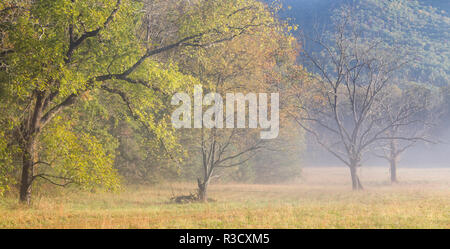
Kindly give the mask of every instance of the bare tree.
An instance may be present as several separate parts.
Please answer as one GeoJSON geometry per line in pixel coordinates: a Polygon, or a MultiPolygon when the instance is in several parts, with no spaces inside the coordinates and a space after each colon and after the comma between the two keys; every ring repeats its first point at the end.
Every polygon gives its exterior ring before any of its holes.
{"type": "Polygon", "coordinates": [[[401,89],[395,85],[385,90],[386,97],[381,104],[382,112],[385,116],[385,122],[391,123],[398,119],[404,120],[401,125],[390,127],[385,133],[386,137],[390,138],[389,141],[380,141],[380,148],[383,154],[376,154],[378,157],[386,159],[390,165],[390,179],[391,183],[397,183],[397,166],[401,154],[418,143],[421,142],[435,143],[429,137],[430,130],[433,125],[434,115],[433,105],[431,102],[431,91],[425,87],[419,86],[411,86],[401,89]]]}
{"type": "Polygon", "coordinates": [[[349,167],[350,171],[353,190],[359,190],[363,188],[357,173],[357,169],[362,166],[362,158],[376,142],[386,140],[412,140],[407,137],[392,137],[386,136],[386,132],[394,128],[407,125],[407,115],[398,115],[388,122],[384,122],[386,117],[381,108],[385,97],[385,90],[390,84],[395,72],[407,62],[407,57],[400,55],[400,51],[395,48],[389,47],[380,40],[364,36],[358,27],[359,21],[355,19],[351,9],[346,7],[341,9],[334,18],[335,30],[331,33],[327,33],[326,39],[320,38],[307,39],[321,48],[320,52],[312,52],[305,50],[302,54],[313,73],[311,77],[314,82],[314,88],[310,94],[314,98],[307,98],[299,94],[300,111],[291,114],[300,126],[312,135],[319,144],[343,163],[349,167]]]}
{"type": "Polygon", "coordinates": [[[221,176],[213,174],[219,169],[236,167],[245,163],[255,156],[260,149],[263,148],[264,140],[258,139],[252,140],[249,136],[248,131],[242,129],[220,130],[214,128],[212,129],[202,129],[201,134],[201,153],[203,178],[198,178],[198,198],[202,201],[207,201],[207,188],[212,178],[221,176]]]}

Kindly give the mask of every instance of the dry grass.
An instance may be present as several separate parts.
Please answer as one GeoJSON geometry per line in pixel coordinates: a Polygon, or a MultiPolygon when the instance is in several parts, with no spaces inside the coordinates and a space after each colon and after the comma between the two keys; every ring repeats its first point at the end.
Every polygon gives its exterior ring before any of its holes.
{"type": "Polygon", "coordinates": [[[168,202],[172,194],[188,194],[196,189],[194,184],[178,183],[147,187],[131,186],[121,193],[80,193],[65,191],[56,196],[35,198],[32,208],[19,206],[15,199],[7,198],[0,199],[0,228],[7,228],[450,228],[450,169],[399,169],[400,183],[392,186],[387,182],[388,172],[383,168],[364,168],[360,174],[366,190],[352,193],[346,168],[329,167],[327,168],[305,168],[303,181],[295,184],[276,185],[225,184],[211,185],[210,196],[218,201],[211,203],[172,204],[168,202]]]}

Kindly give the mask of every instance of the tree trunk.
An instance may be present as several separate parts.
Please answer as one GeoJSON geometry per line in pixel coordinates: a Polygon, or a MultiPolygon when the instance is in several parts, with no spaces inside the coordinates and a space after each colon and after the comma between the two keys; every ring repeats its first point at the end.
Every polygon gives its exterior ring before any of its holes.
{"type": "Polygon", "coordinates": [[[390,177],[391,183],[396,183],[397,181],[397,163],[398,161],[396,141],[391,141],[390,148],[390,177]]]}
{"type": "Polygon", "coordinates": [[[357,172],[357,167],[356,165],[352,165],[351,167],[350,165],[350,170],[352,182],[352,189],[355,190],[362,190],[363,188],[360,182],[357,172]]]}
{"type": "Polygon", "coordinates": [[[19,202],[30,204],[31,198],[31,188],[34,175],[34,168],[36,156],[36,140],[40,131],[40,121],[42,116],[42,112],[45,104],[45,100],[44,99],[45,93],[41,92],[36,92],[35,97],[36,99],[31,113],[30,111],[28,118],[21,124],[20,129],[22,136],[19,143],[22,151],[22,172],[20,182],[21,182],[20,191],[19,202]]]}
{"type": "Polygon", "coordinates": [[[21,178],[20,195],[19,199],[21,203],[25,203],[29,205],[31,201],[31,190],[34,172],[35,154],[34,141],[30,141],[27,145],[23,146],[22,157],[22,171],[21,178]]]}
{"type": "Polygon", "coordinates": [[[198,180],[198,196],[199,200],[203,202],[207,202],[207,192],[208,182],[203,182],[203,184],[199,178],[198,180]]]}
{"type": "Polygon", "coordinates": [[[395,157],[390,160],[390,177],[391,183],[395,183],[399,182],[397,180],[397,171],[396,173],[397,167],[397,157],[396,159],[395,157]]]}

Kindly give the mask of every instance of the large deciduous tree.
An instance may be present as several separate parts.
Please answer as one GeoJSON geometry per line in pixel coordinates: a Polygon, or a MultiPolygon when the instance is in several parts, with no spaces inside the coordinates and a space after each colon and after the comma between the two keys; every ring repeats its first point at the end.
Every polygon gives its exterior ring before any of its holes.
{"type": "Polygon", "coordinates": [[[382,108],[382,104],[386,97],[385,90],[392,82],[391,80],[397,70],[407,62],[407,56],[401,56],[401,50],[387,46],[382,40],[365,37],[359,25],[358,19],[354,16],[351,8],[343,7],[334,15],[334,31],[327,34],[324,38],[320,37],[307,40],[315,43],[322,48],[316,52],[305,49],[302,56],[312,72],[310,81],[306,81],[302,83],[314,82],[311,97],[306,97],[302,94],[298,95],[300,103],[298,112],[292,114],[298,124],[313,136],[317,142],[349,168],[353,190],[359,190],[363,188],[358,175],[358,168],[362,166],[363,157],[376,142],[389,140],[394,138],[386,136],[387,131],[405,124],[406,115],[399,115],[387,123],[382,108]]]}
{"type": "Polygon", "coordinates": [[[32,185],[35,179],[41,178],[60,185],[75,181],[80,184],[99,179],[108,179],[107,175],[114,179],[111,161],[107,155],[100,161],[91,160],[104,154],[92,153],[93,148],[103,151],[95,137],[89,134],[73,137],[73,128],[66,122],[60,123],[60,117],[65,120],[78,113],[67,111],[74,108],[83,96],[110,94],[115,96],[111,101],[121,101],[129,117],[137,120],[160,140],[172,138],[164,117],[158,116],[164,108],[163,102],[164,96],[181,88],[192,78],[180,74],[174,64],[158,62],[158,55],[186,46],[195,47],[207,46],[233,39],[264,20],[260,20],[254,1],[227,0],[223,1],[195,1],[172,21],[178,28],[165,39],[155,40],[145,39],[136,31],[145,26],[143,6],[141,1],[123,0],[100,1],[96,0],[50,0],[17,2],[6,0],[0,4],[1,14],[14,16],[1,25],[1,68],[0,75],[3,95],[2,104],[8,103],[11,119],[11,129],[5,131],[9,148],[17,147],[21,159],[20,202],[30,202],[32,185]],[[51,162],[40,160],[46,147],[62,149],[59,168],[51,162]],[[55,175],[45,173],[40,165],[47,165],[55,175]],[[78,174],[80,169],[86,169],[86,174],[78,174]],[[57,142],[66,144],[60,148],[57,142]]]}
{"type": "MultiPolygon", "coordinates": [[[[203,120],[202,128],[194,130],[188,139],[192,141],[188,147],[192,149],[190,155],[197,155],[194,164],[199,165],[201,177],[198,177],[198,198],[202,201],[207,201],[208,187],[212,179],[230,173],[229,169],[238,167],[248,162],[268,145],[268,141],[260,138],[261,127],[253,127],[254,120],[249,120],[255,117],[249,111],[250,105],[258,105],[258,93],[265,93],[278,92],[277,86],[281,73],[275,69],[282,64],[294,64],[296,54],[296,41],[288,32],[290,26],[277,20],[274,12],[262,3],[255,2],[254,6],[238,10],[244,12],[257,11],[257,18],[262,21],[257,25],[252,25],[246,30],[242,30],[239,37],[213,46],[202,46],[200,50],[184,50],[188,57],[181,58],[183,67],[182,68],[197,78],[201,84],[205,95],[211,93],[218,93],[220,100],[216,98],[203,108],[208,112],[216,104],[225,106],[219,114],[215,114],[213,120],[203,120]],[[252,93],[257,98],[244,100],[245,128],[237,126],[237,110],[235,106],[238,101],[234,102],[226,96],[235,93],[245,94],[252,93]],[[203,126],[207,122],[214,122],[218,120],[218,125],[208,129],[203,126]],[[227,120],[230,115],[234,115],[232,127],[228,127],[227,120]]],[[[270,115],[266,118],[278,118],[270,115]]]]}

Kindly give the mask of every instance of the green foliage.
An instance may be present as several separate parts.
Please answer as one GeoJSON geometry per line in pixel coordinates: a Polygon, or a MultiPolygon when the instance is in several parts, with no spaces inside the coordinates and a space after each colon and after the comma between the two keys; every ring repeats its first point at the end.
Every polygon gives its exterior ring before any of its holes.
{"type": "Polygon", "coordinates": [[[389,44],[396,46],[400,46],[408,51],[415,58],[406,69],[408,79],[428,84],[439,85],[437,86],[447,85],[450,79],[448,75],[450,71],[450,51],[447,44],[450,39],[450,33],[447,28],[450,27],[450,19],[448,15],[432,7],[423,5],[417,1],[382,1],[368,0],[363,2],[357,7],[358,15],[364,17],[363,28],[370,32],[374,36],[381,37],[389,44]]]}
{"type": "MultiPolygon", "coordinates": [[[[86,91],[100,86],[94,79],[100,74],[122,70],[126,66],[130,66],[140,55],[145,48],[135,36],[134,28],[141,16],[138,11],[143,5],[134,1],[122,1],[112,21],[106,26],[106,21],[116,7],[117,1],[80,1],[60,0],[56,1],[45,0],[39,1],[17,3],[13,1],[2,2],[2,8],[19,12],[1,28],[3,33],[2,43],[10,46],[13,52],[1,59],[5,66],[0,72],[2,95],[2,105],[8,105],[7,117],[14,121],[11,128],[1,130],[6,133],[8,141],[16,145],[21,143],[19,134],[20,124],[27,121],[35,103],[36,93],[41,93],[45,96],[55,95],[54,99],[49,99],[49,107],[42,115],[72,94],[80,95],[80,99],[89,100],[81,102],[86,106],[79,106],[70,111],[61,113],[44,128],[37,138],[38,150],[37,167],[35,174],[36,179],[45,179],[62,186],[70,181],[88,189],[98,186],[113,190],[118,188],[120,182],[117,172],[113,167],[114,155],[117,144],[102,124],[101,117],[107,116],[109,110],[99,107],[96,92],[86,91]],[[75,41],[87,33],[100,29],[98,35],[87,39],[76,48],[68,62],[69,40],[75,41]]],[[[12,157],[11,152],[6,153],[2,148],[2,158],[12,157]]],[[[13,168],[11,161],[1,163],[13,168]]],[[[2,177],[2,187],[7,179],[2,177]]]]}
{"type": "Polygon", "coordinates": [[[186,67],[185,60],[191,60],[211,71],[219,69],[226,73],[237,71],[253,60],[258,62],[244,74],[249,78],[255,76],[254,81],[267,78],[283,49],[293,46],[293,39],[286,34],[287,27],[278,23],[273,12],[262,2],[254,0],[195,1],[184,4],[164,5],[164,1],[158,1],[164,8],[155,11],[165,12],[164,20],[158,20],[159,25],[145,27],[154,12],[148,12],[145,2],[130,0],[87,0],[83,1],[57,0],[25,1],[5,0],[0,3],[1,16],[0,29],[0,76],[1,136],[0,145],[1,165],[0,194],[6,189],[17,176],[11,177],[21,169],[19,165],[22,155],[29,155],[36,165],[33,179],[42,179],[61,185],[72,182],[88,190],[98,186],[113,190],[118,188],[121,182],[119,175],[135,171],[144,178],[156,179],[162,176],[175,175],[180,172],[181,159],[190,157],[183,148],[183,137],[171,127],[170,120],[172,109],[169,98],[177,91],[187,91],[200,81],[206,85],[205,77],[201,78],[195,69],[186,67]],[[223,62],[246,51],[245,58],[233,67],[223,62]],[[162,38],[142,35],[145,29],[164,34],[162,38]],[[216,59],[226,56],[229,51],[235,51],[231,56],[214,63],[216,59]],[[236,37],[247,36],[239,43],[231,43],[236,37]],[[128,138],[121,135],[123,131],[130,131],[128,138]],[[12,151],[19,146],[21,151],[12,151]]]}
{"type": "Polygon", "coordinates": [[[212,42],[217,39],[217,35],[225,34],[229,37],[234,37],[246,32],[248,27],[254,26],[256,27],[270,24],[274,22],[273,15],[269,12],[268,12],[263,3],[255,1],[235,0],[227,0],[223,1],[205,1],[200,5],[198,5],[191,9],[180,22],[180,33],[182,36],[186,36],[194,34],[208,34],[202,37],[203,41],[212,42]]]}
{"type": "Polygon", "coordinates": [[[78,185],[85,189],[91,189],[95,187],[101,187],[110,190],[117,190],[120,184],[118,176],[116,171],[113,167],[114,156],[113,151],[105,150],[104,146],[100,143],[100,140],[84,131],[74,131],[72,121],[64,120],[59,116],[46,130],[43,134],[41,141],[43,147],[41,150],[40,160],[45,163],[39,164],[37,175],[42,174],[53,181],[58,183],[58,178],[62,180],[63,184],[71,182],[78,185]]]}
{"type": "Polygon", "coordinates": [[[87,88],[92,78],[99,74],[108,71],[114,72],[130,65],[139,55],[141,47],[133,32],[133,27],[141,15],[136,14],[140,5],[132,1],[124,1],[110,26],[93,39],[89,39],[77,49],[74,55],[73,64],[64,63],[67,58],[68,40],[67,27],[73,25],[73,37],[79,38],[84,32],[94,30],[102,26],[106,19],[110,14],[115,5],[116,1],[96,1],[44,0],[31,4],[24,9],[21,14],[8,30],[8,42],[14,45],[15,52],[8,57],[6,74],[8,82],[14,89],[17,96],[22,97],[37,89],[42,91],[47,90],[58,90],[60,99],[87,88]]]}
{"type": "MultiPolygon", "coordinates": [[[[8,89],[5,87],[1,93],[0,91],[0,159],[0,197],[11,188],[16,182],[16,176],[17,170],[13,162],[17,159],[18,148],[15,146],[10,144],[11,138],[11,131],[14,127],[15,123],[14,117],[15,111],[10,109],[13,105],[10,101],[8,93],[8,89]]],[[[1,79],[0,82],[0,90],[2,89],[1,86],[1,79]]]]}
{"type": "Polygon", "coordinates": [[[15,183],[15,180],[12,174],[14,169],[12,164],[12,160],[11,156],[8,152],[7,144],[7,140],[5,139],[4,132],[0,131],[0,196],[2,196],[5,192],[6,191],[10,189],[11,185],[15,183]]]}
{"type": "MultiPolygon", "coordinates": [[[[280,82],[285,75],[285,70],[294,64],[297,45],[296,41],[289,32],[292,28],[284,22],[277,20],[274,11],[258,1],[243,1],[230,0],[226,1],[209,1],[193,11],[200,14],[187,16],[183,23],[181,31],[185,36],[208,32],[212,35],[201,37],[201,44],[209,44],[199,49],[188,47],[182,50],[182,55],[174,57],[179,59],[182,72],[195,76],[201,84],[205,94],[209,92],[219,92],[224,98],[226,93],[233,92],[279,92],[280,82]],[[223,43],[213,43],[212,34],[228,34],[222,35],[223,43]]],[[[275,160],[263,162],[249,159],[254,152],[256,157],[263,156],[267,151],[248,151],[218,166],[214,163],[202,161],[203,154],[214,153],[211,158],[226,158],[247,150],[258,143],[259,132],[251,129],[207,129],[203,130],[195,129],[191,131],[183,129],[181,141],[188,155],[183,162],[181,173],[182,177],[192,180],[209,174],[204,171],[212,172],[213,179],[240,181],[262,181],[266,180],[263,175],[268,173],[270,178],[276,174],[298,176],[298,171],[294,175],[290,167],[298,169],[300,164],[286,166],[285,162],[275,160]],[[223,150],[220,147],[227,144],[223,150]],[[267,170],[261,170],[264,166],[267,170]]],[[[299,137],[295,136],[291,136],[292,141],[299,137]]],[[[276,182],[281,179],[271,179],[276,182]]]]}

